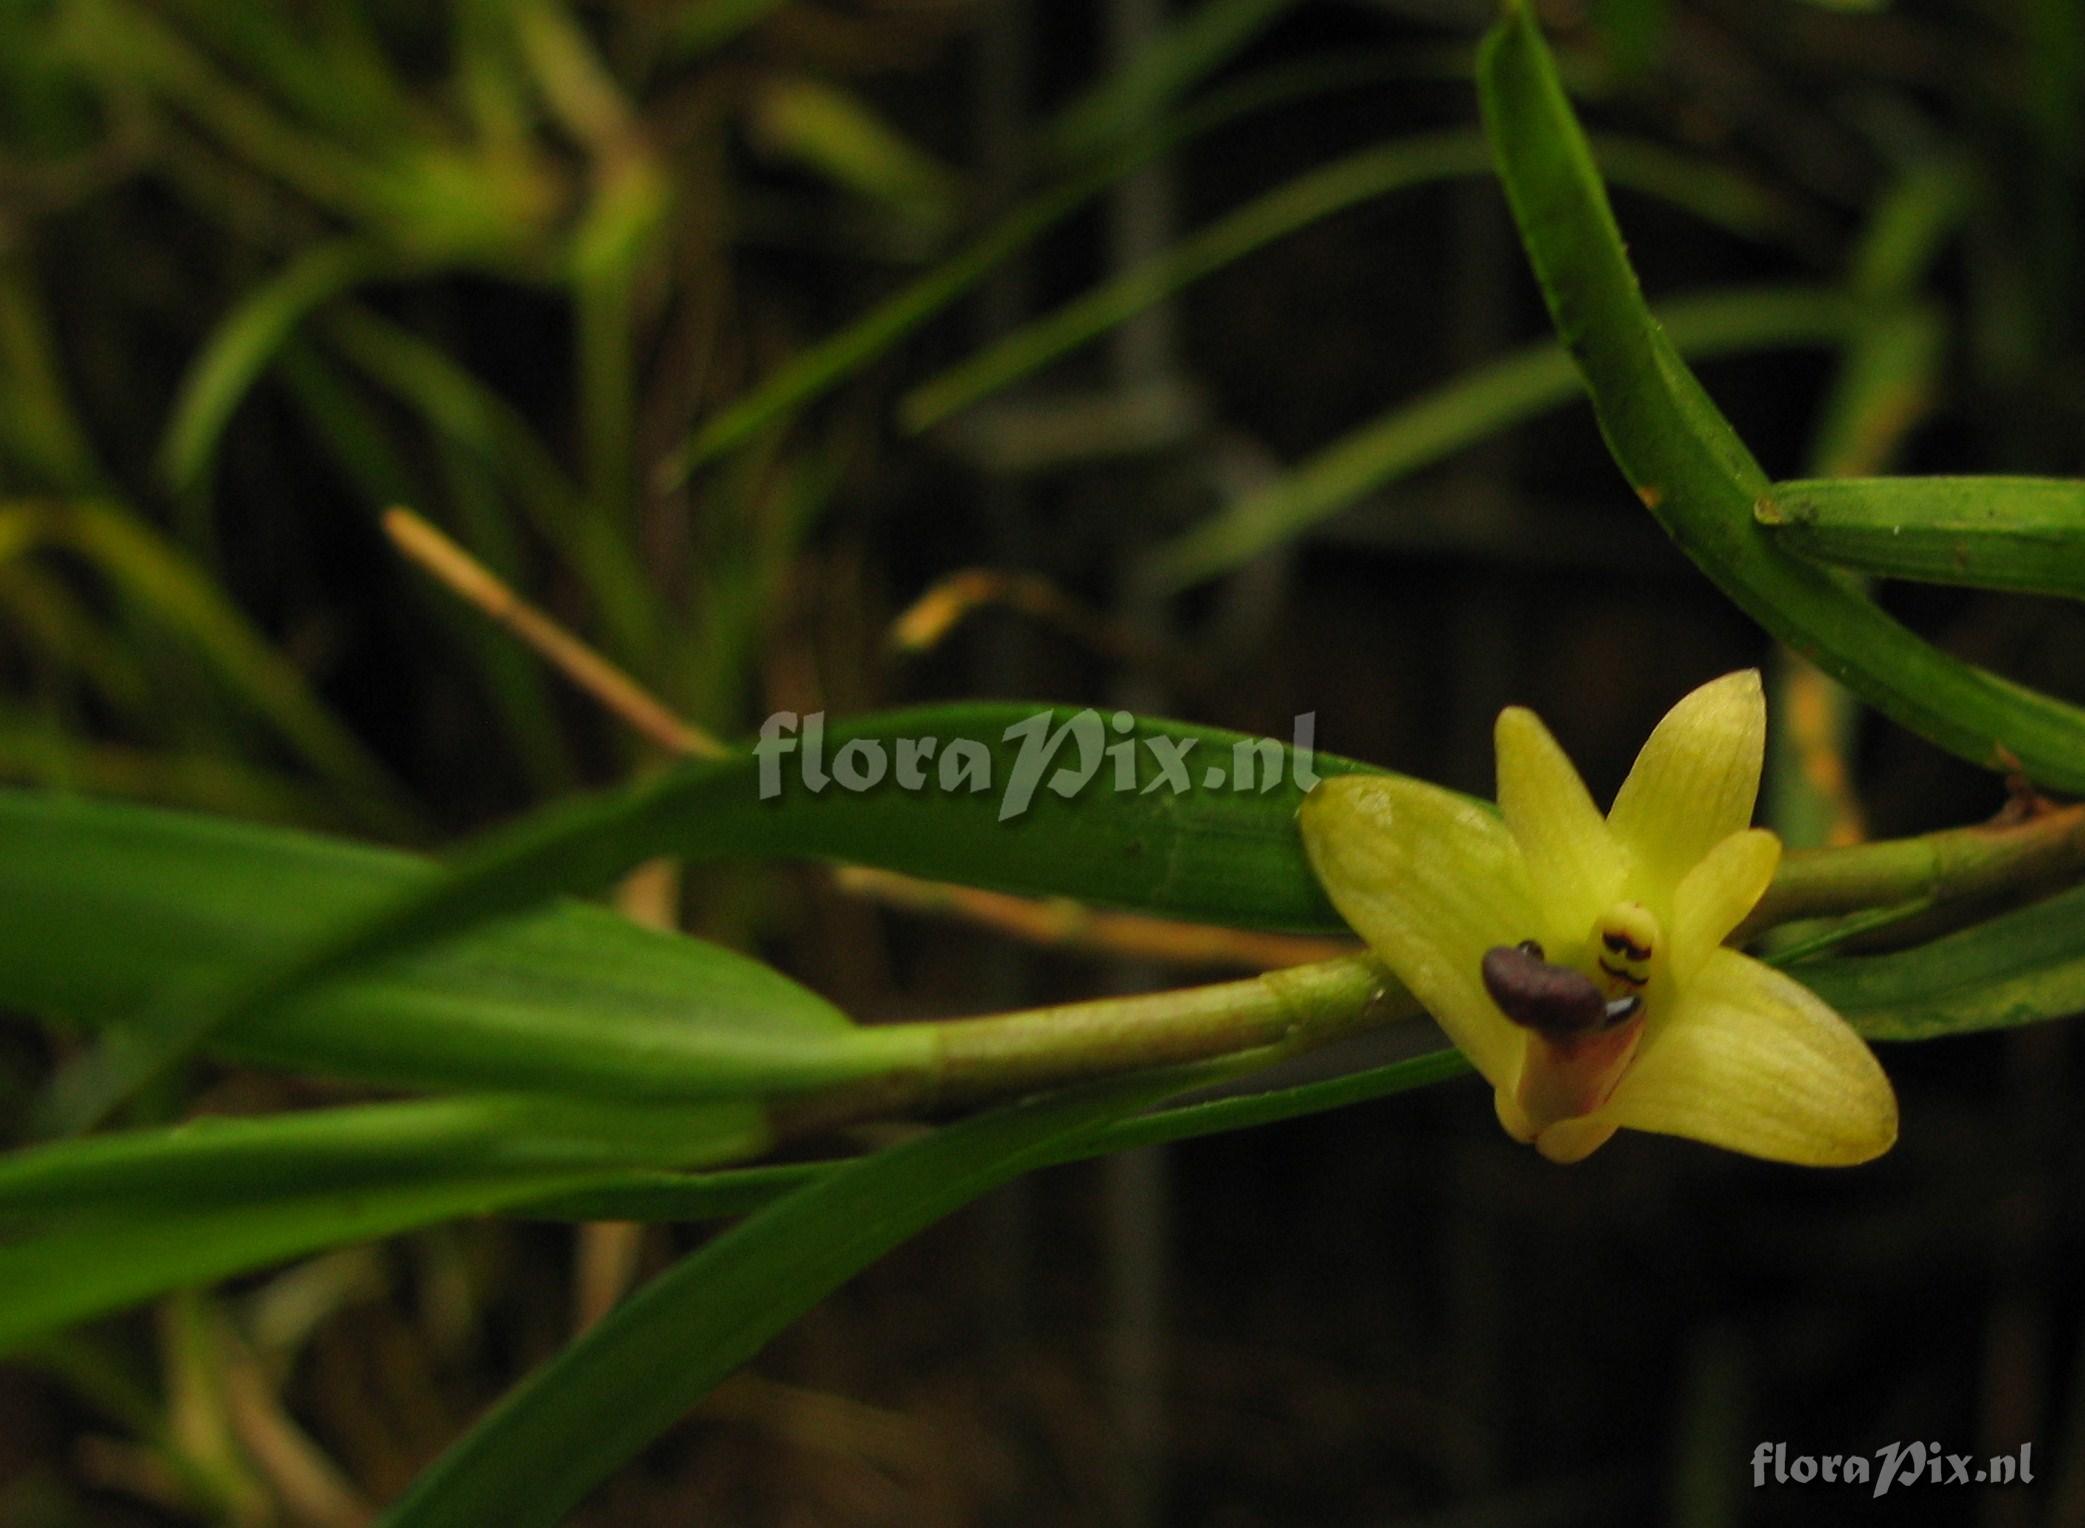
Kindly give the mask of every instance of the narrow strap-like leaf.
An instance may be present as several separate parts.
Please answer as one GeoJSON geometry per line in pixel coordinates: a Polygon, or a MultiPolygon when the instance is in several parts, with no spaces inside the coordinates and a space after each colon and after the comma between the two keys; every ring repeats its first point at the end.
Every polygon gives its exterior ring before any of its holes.
{"type": "Polygon", "coordinates": [[[2085,712],[1952,659],[1906,629],[1845,582],[1781,550],[1754,518],[1754,507],[1771,492],[1767,477],[1674,349],[1645,303],[1587,145],[1528,5],[1515,0],[1485,41],[1479,64],[1480,96],[1509,202],[1555,324],[1586,378],[1608,446],[1644,504],[1697,565],[1761,625],[1901,724],[1984,768],[2025,770],[2037,781],[2069,791],[2085,790],[2085,712]]]}
{"type": "Polygon", "coordinates": [[[1758,522],[1771,528],[1777,543],[1811,560],[1887,578],[2085,598],[2085,482],[2011,477],[1926,477],[1918,478],[1841,478],[1778,483],[1756,508],[1758,522]]]}

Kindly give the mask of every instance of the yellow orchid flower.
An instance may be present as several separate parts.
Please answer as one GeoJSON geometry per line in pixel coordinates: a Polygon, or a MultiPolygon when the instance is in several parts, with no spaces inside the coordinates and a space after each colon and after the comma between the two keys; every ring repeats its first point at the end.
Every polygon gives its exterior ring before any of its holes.
{"type": "Polygon", "coordinates": [[[1499,1119],[1510,1135],[1562,1163],[1583,1159],[1622,1127],[1677,1135],[1774,1160],[1813,1165],[1858,1164],[1886,1151],[1898,1132],[1895,1095],[1874,1054],[1842,1018],[1800,983],[1722,944],[1769,887],[1782,849],[1773,833],[1750,827],[1763,759],[1766,705],[1756,669],[1717,679],[1684,697],[1655,728],[1604,819],[1556,741],[1532,711],[1509,707],[1496,722],[1499,815],[1450,792],[1405,778],[1350,775],[1324,781],[1303,803],[1300,826],[1313,867],[1334,904],[1493,1086],[1499,1119]]]}

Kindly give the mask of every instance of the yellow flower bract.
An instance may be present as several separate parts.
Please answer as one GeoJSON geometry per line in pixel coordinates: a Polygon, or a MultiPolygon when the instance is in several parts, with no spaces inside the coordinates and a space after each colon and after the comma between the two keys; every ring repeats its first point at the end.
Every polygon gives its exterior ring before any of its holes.
{"type": "Polygon", "coordinates": [[[1325,781],[1305,800],[1300,821],[1311,863],[1334,904],[1493,1086],[1500,1123],[1555,1161],[1578,1161],[1623,1127],[1677,1135],[1769,1159],[1811,1165],[1858,1164],[1888,1150],[1898,1131],[1895,1094],[1872,1052],[1843,1019],[1800,983],[1723,944],[1764,893],[1779,863],[1780,841],[1750,824],[1761,774],[1766,718],[1759,673],[1748,670],[1713,681],[1682,699],[1657,726],[1604,818],[1567,757],[1535,714],[1516,707],[1501,713],[1496,730],[1499,813],[1424,783],[1388,776],[1345,776],[1325,781]],[[1588,1037],[1550,1035],[1507,1018],[1480,975],[1486,951],[1536,940],[1548,961],[1584,973],[1607,995],[1641,997],[1628,1023],[1588,1037]]]}

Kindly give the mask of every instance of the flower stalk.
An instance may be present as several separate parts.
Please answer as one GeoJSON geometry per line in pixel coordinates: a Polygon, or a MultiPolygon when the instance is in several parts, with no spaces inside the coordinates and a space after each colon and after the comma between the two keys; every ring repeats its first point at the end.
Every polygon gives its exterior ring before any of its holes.
{"type": "MultiPolygon", "coordinates": [[[[1222,983],[887,1028],[926,1033],[931,1061],[877,1079],[808,1093],[773,1107],[778,1133],[795,1136],[867,1120],[930,1116],[1085,1079],[1247,1052],[1266,1063],[1343,1037],[1419,1016],[1419,1004],[1373,956],[1359,952],[1222,983]]],[[[1772,884],[1734,938],[1744,942],[1780,924],[1921,903],[1937,909],[2003,893],[2053,889],[2085,874],[2085,804],[2012,820],[1842,848],[1791,852],[1782,859],[1772,884]]]]}

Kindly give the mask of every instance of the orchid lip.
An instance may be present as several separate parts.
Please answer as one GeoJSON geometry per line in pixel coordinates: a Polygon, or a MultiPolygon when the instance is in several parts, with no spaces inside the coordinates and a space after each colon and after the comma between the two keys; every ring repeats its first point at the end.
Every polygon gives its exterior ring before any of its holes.
{"type": "Polygon", "coordinates": [[[1515,946],[1495,946],[1483,955],[1480,972],[1486,990],[1509,1021],[1552,1038],[1578,1036],[1613,1028],[1635,1017],[1642,1008],[1642,998],[1632,994],[1609,1000],[1590,978],[1573,968],[1546,961],[1541,944],[1529,939],[1515,946]]]}

